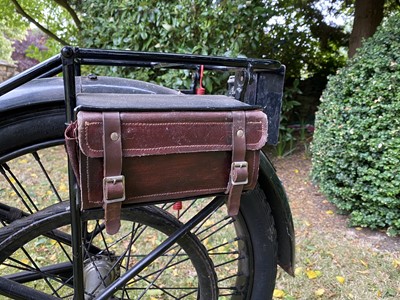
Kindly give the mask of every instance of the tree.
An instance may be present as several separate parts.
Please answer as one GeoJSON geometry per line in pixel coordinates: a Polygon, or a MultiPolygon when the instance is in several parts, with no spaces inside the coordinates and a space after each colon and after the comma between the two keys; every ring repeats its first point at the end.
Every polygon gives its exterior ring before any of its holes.
{"type": "Polygon", "coordinates": [[[360,47],[362,43],[362,40],[371,37],[375,32],[382,20],[384,15],[384,8],[385,0],[356,0],[355,3],[354,21],[349,43],[349,49],[348,53],[349,57],[353,57],[356,52],[356,49],[360,47]]]}

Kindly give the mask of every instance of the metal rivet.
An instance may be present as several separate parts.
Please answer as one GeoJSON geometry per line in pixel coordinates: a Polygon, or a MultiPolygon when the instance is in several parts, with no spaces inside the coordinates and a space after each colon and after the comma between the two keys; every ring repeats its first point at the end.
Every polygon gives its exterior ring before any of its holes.
{"type": "Polygon", "coordinates": [[[244,131],[241,129],[240,128],[237,132],[237,136],[240,137],[242,137],[244,135],[244,131]]]}
{"type": "Polygon", "coordinates": [[[112,132],[110,136],[112,141],[117,141],[119,138],[119,134],[115,132],[112,132]]]}

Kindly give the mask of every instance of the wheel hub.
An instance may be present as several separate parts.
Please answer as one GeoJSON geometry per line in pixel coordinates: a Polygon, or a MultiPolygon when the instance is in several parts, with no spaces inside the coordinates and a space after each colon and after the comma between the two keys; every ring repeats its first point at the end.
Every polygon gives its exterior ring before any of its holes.
{"type": "Polygon", "coordinates": [[[104,291],[104,289],[117,279],[120,275],[120,268],[116,257],[111,257],[103,255],[99,255],[97,256],[93,256],[88,259],[84,262],[83,275],[84,273],[85,300],[95,299],[98,296],[104,291]]]}

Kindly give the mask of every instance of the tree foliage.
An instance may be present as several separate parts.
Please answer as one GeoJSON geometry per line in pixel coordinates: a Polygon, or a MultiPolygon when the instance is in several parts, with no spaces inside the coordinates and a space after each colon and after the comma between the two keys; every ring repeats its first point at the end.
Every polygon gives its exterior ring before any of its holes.
{"type": "MultiPolygon", "coordinates": [[[[158,1],[154,0],[140,1],[124,1],[118,2],[110,0],[104,1],[101,6],[97,0],[90,0],[83,3],[82,11],[90,11],[90,22],[83,22],[82,43],[85,47],[124,49],[128,49],[136,51],[146,51],[169,52],[233,56],[244,55],[250,57],[271,57],[271,48],[263,44],[263,28],[271,15],[271,9],[261,1],[201,1],[197,0],[169,1],[158,1]]],[[[164,74],[161,79],[173,86],[179,85],[185,76],[176,77],[169,74],[164,74]]],[[[135,75],[144,80],[154,80],[155,75],[151,72],[145,72],[135,75]]],[[[206,87],[209,91],[216,85],[221,85],[226,83],[205,80],[206,87]]]]}
{"type": "Polygon", "coordinates": [[[166,1],[144,0],[139,1],[127,0],[120,1],[110,0],[59,0],[55,1],[37,0],[0,0],[6,10],[3,18],[15,27],[22,29],[30,22],[35,24],[50,37],[48,47],[50,52],[65,43],[87,47],[101,47],[147,51],[163,51],[235,56],[240,55],[251,57],[267,57],[277,59],[286,63],[289,77],[299,78],[301,74],[313,74],[317,72],[331,73],[345,59],[339,48],[346,44],[346,36],[343,32],[343,28],[325,21],[317,0],[309,1],[258,0],[248,1],[231,0],[205,1],[198,0],[166,1]]]}
{"type": "Polygon", "coordinates": [[[241,1],[237,0],[227,1],[204,1],[198,0],[164,1],[149,0],[135,1],[123,1],[105,0],[100,4],[98,0],[82,1],[81,11],[86,12],[82,16],[82,24],[81,44],[87,47],[128,49],[146,51],[161,51],[215,55],[258,57],[267,57],[282,61],[287,67],[288,78],[299,78],[305,74],[311,76],[318,72],[330,74],[343,64],[346,56],[340,50],[346,43],[346,35],[340,26],[326,23],[321,12],[315,5],[307,4],[307,10],[300,9],[297,1],[241,1]],[[323,31],[317,30],[323,26],[323,31]]]}
{"type": "Polygon", "coordinates": [[[350,214],[352,225],[379,228],[388,227],[390,233],[400,233],[400,176],[398,171],[400,160],[400,122],[398,117],[400,112],[400,42],[398,38],[400,31],[400,13],[396,13],[385,21],[372,38],[367,40],[357,54],[337,75],[330,78],[318,112],[313,144],[313,179],[319,183],[321,189],[338,208],[350,214]]]}
{"type": "Polygon", "coordinates": [[[0,60],[12,61],[11,56],[13,50],[12,43],[12,39],[23,39],[25,30],[26,23],[13,12],[13,6],[9,2],[4,0],[0,0],[0,5],[2,8],[2,12],[3,16],[0,19],[0,60]]]}
{"type": "MultiPolygon", "coordinates": [[[[0,7],[2,7],[2,14],[0,17],[0,39],[8,40],[7,48],[9,52],[12,51],[12,40],[22,40],[25,35],[32,24],[34,25],[49,37],[47,44],[49,50],[48,53],[42,52],[40,59],[44,59],[59,51],[62,44],[78,44],[77,40],[80,23],[77,24],[78,18],[78,13],[73,7],[75,1],[59,0],[50,1],[42,0],[0,0],[0,7]]],[[[7,53],[4,58],[10,59],[11,55],[7,53]]],[[[0,45],[5,45],[2,41],[0,45]]]]}
{"type": "MultiPolygon", "coordinates": [[[[48,41],[48,56],[59,50],[61,44],[77,45],[85,47],[102,47],[125,48],[144,51],[152,50],[224,55],[243,55],[257,57],[265,56],[277,59],[287,64],[288,78],[298,78],[318,73],[323,76],[332,73],[345,62],[346,56],[341,47],[348,45],[349,33],[332,20],[353,15],[355,0],[312,0],[308,1],[290,0],[256,0],[250,1],[228,0],[196,0],[168,1],[142,0],[138,1],[128,0],[117,1],[113,0],[36,0],[0,0],[0,4],[4,10],[0,23],[1,28],[10,28],[14,32],[25,32],[29,22],[34,24],[51,38],[48,41]]],[[[392,10],[397,4],[397,0],[385,0],[386,10],[392,10]]],[[[3,29],[3,36],[10,38],[11,36],[3,29]]]]}

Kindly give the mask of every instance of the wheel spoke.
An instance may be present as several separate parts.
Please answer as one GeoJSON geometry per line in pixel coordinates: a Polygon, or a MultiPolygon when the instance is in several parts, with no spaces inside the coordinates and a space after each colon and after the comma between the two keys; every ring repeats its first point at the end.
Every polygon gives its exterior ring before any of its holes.
{"type": "Polygon", "coordinates": [[[220,224],[225,221],[229,221],[227,222],[211,232],[211,233],[201,238],[202,241],[217,233],[218,232],[234,222],[234,220],[230,218],[225,218],[215,223],[201,231],[197,233],[199,235],[203,233],[212,229],[220,224]]]}
{"type": "Polygon", "coordinates": [[[174,299],[179,299],[167,291],[167,289],[161,287],[155,284],[155,282],[157,279],[157,278],[152,281],[150,281],[146,279],[139,275],[137,275],[138,277],[148,283],[148,285],[147,287],[143,289],[142,293],[139,295],[137,299],[142,299],[143,296],[145,296],[146,292],[152,289],[153,289],[152,287],[157,290],[159,290],[163,292],[174,299]]]}
{"type": "Polygon", "coordinates": [[[56,289],[54,287],[50,282],[49,279],[51,279],[57,282],[64,284],[64,281],[60,279],[57,275],[57,270],[54,266],[49,270],[44,270],[40,269],[34,260],[27,252],[24,248],[20,248],[26,256],[27,260],[34,266],[29,266],[29,265],[19,260],[14,259],[10,257],[9,260],[13,261],[17,265],[6,264],[8,263],[3,263],[3,265],[8,266],[13,268],[25,272],[22,274],[19,273],[11,274],[4,277],[10,279],[12,278],[18,282],[17,278],[25,277],[24,281],[27,281],[26,277],[29,273],[29,281],[37,280],[41,279],[45,281],[47,285],[52,291],[53,295],[59,296],[56,289]]]}
{"type": "MultiPolygon", "coordinates": [[[[164,271],[168,269],[170,269],[188,261],[189,259],[190,258],[185,258],[187,259],[180,260],[176,262],[168,264],[169,265],[164,268],[164,271]]],[[[142,276],[142,278],[147,278],[152,276],[160,272],[160,269],[158,269],[152,272],[142,276]]],[[[130,282],[135,283],[141,280],[139,279],[137,279],[130,282]]]]}
{"type": "MultiPolygon", "coordinates": [[[[24,253],[30,262],[33,266],[35,271],[41,273],[39,266],[37,265],[35,261],[23,246],[21,249],[24,253]]],[[[57,292],[54,288],[52,284],[50,283],[48,278],[45,275],[43,278],[49,287],[53,292],[53,295],[59,296],[57,292]]]]}
{"type": "Polygon", "coordinates": [[[0,171],[12,189],[25,207],[28,211],[29,213],[33,213],[33,209],[29,206],[31,205],[32,205],[35,211],[38,211],[38,209],[29,195],[23,187],[19,180],[18,179],[13,173],[8,165],[9,164],[4,164],[0,166],[0,171]],[[14,182],[18,185],[27,198],[28,202],[27,202],[22,195],[19,190],[15,185],[14,182]],[[10,174],[11,178],[5,173],[7,172],[10,174]],[[30,204],[30,205],[27,203],[29,202],[30,204]]]}
{"type": "Polygon", "coordinates": [[[45,176],[47,180],[50,185],[51,189],[55,194],[58,200],[58,202],[62,202],[62,199],[59,194],[55,186],[43,164],[37,152],[36,151],[32,153],[33,156],[37,162],[40,168],[45,176]]]}
{"type": "MultiPolygon", "coordinates": [[[[155,282],[161,275],[169,266],[171,263],[177,256],[182,249],[179,249],[174,255],[173,254],[161,269],[160,269],[156,272],[157,274],[154,279],[150,282],[147,283],[149,283],[148,287],[144,290],[140,296],[140,298],[144,295],[151,286],[155,286],[155,282]]],[[[144,278],[141,276],[139,276],[139,278],[144,278]]],[[[147,281],[146,278],[145,280],[147,281]]]]}

